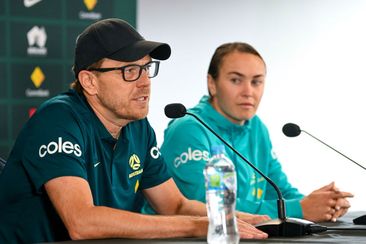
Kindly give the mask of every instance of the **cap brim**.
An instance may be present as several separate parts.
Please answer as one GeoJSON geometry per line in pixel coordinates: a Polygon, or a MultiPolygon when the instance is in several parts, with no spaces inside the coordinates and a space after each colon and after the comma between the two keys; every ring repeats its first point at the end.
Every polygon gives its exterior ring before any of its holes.
{"type": "Polygon", "coordinates": [[[169,58],[171,54],[171,49],[169,45],[165,43],[143,40],[138,41],[133,44],[118,50],[112,54],[108,56],[108,58],[121,61],[135,61],[140,59],[149,54],[152,58],[160,60],[165,60],[169,58]]]}

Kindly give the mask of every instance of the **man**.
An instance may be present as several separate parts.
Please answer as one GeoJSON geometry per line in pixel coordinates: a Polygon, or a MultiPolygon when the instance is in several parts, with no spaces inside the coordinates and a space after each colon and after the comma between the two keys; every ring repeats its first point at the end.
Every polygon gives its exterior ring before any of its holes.
{"type": "MultiPolygon", "coordinates": [[[[289,183],[273,151],[268,131],[256,113],[263,94],[266,74],[266,65],[260,54],[251,46],[245,43],[226,43],[217,48],[211,60],[207,77],[209,96],[203,96],[198,105],[188,111],[199,117],[258,168],[278,185],[285,199],[286,210],[289,217],[304,218],[315,222],[335,220],[347,212],[350,205],[346,198],[353,195],[346,192],[340,192],[333,183],[323,187],[306,196],[302,194],[289,183]]],[[[210,146],[223,143],[204,127],[192,116],[185,117],[171,121],[165,132],[164,141],[161,150],[176,183],[184,195],[188,198],[205,202],[205,194],[203,170],[206,163],[209,159],[210,146]]],[[[277,218],[277,195],[272,186],[234,153],[227,147],[226,154],[235,164],[238,182],[237,199],[237,210],[258,214],[266,214],[273,218],[277,218]]],[[[149,212],[148,207],[144,210],[149,212]]]]}
{"type": "MultiPolygon", "coordinates": [[[[170,57],[170,45],[145,40],[138,32],[127,23],[118,19],[107,19],[95,23],[86,28],[77,39],[74,66],[75,80],[70,91],[52,98],[43,104],[25,126],[18,138],[0,178],[0,243],[23,242],[29,243],[73,239],[128,238],[161,238],[191,236],[203,236],[207,234],[208,221],[204,204],[186,199],[180,192],[167,172],[165,164],[156,145],[155,134],[146,118],[150,96],[150,79],[158,74],[159,62],[152,59],[164,60],[170,57]],[[139,213],[144,195],[157,212],[168,216],[148,216],[139,213]]],[[[265,238],[268,236],[243,221],[238,220],[241,238],[265,238]]]]}

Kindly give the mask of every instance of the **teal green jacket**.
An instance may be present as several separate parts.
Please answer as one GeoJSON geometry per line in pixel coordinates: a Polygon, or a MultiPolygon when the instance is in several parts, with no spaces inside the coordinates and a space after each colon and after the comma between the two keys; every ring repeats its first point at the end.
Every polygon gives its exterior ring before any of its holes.
{"type": "MultiPolygon", "coordinates": [[[[188,110],[200,118],[232,146],[278,185],[285,199],[287,216],[301,218],[303,217],[300,201],[304,196],[288,182],[287,176],[282,170],[281,166],[274,153],[267,128],[256,115],[242,126],[232,123],[214,109],[208,101],[208,97],[204,96],[196,107],[188,110]]],[[[185,196],[190,199],[195,199],[205,203],[205,188],[203,172],[204,167],[210,156],[210,149],[212,145],[223,144],[219,139],[204,127],[192,116],[187,115],[183,118],[172,120],[165,131],[164,140],[161,151],[177,185],[185,196]]],[[[226,147],[226,154],[234,163],[237,173],[237,199],[236,206],[237,210],[258,214],[266,214],[273,218],[277,218],[277,195],[273,188],[245,162],[232,152],[232,150],[226,147]]]]}

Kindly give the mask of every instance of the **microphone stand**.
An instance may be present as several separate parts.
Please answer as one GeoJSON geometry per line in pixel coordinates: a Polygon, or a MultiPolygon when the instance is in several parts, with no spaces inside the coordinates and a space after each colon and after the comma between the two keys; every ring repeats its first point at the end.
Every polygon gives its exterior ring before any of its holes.
{"type": "Polygon", "coordinates": [[[312,222],[306,220],[294,218],[287,218],[286,213],[284,200],[281,192],[277,185],[268,177],[265,175],[255,166],[228,143],[212,129],[197,116],[194,114],[184,111],[183,113],[187,114],[194,117],[196,119],[207,129],[211,132],[221,141],[258,173],[274,188],[278,196],[277,204],[278,214],[278,219],[271,220],[254,226],[266,233],[270,236],[291,237],[298,236],[303,236],[308,234],[322,232],[328,230],[325,226],[318,225],[312,222]]]}
{"type": "MultiPolygon", "coordinates": [[[[292,123],[288,123],[283,126],[282,130],[285,135],[289,137],[296,137],[301,134],[301,132],[307,133],[306,134],[324,145],[336,152],[363,169],[366,170],[366,168],[352,159],[347,156],[321,140],[309,133],[305,131],[300,129],[300,127],[296,124],[292,123]]],[[[362,215],[358,217],[354,219],[353,218],[353,223],[357,225],[366,225],[366,215],[362,215]]]]}
{"type": "Polygon", "coordinates": [[[341,155],[357,165],[365,170],[366,170],[366,168],[360,164],[350,158],[334,148],[327,144],[321,140],[317,138],[311,134],[303,130],[300,130],[316,140],[328,147],[330,148],[341,155]]]}

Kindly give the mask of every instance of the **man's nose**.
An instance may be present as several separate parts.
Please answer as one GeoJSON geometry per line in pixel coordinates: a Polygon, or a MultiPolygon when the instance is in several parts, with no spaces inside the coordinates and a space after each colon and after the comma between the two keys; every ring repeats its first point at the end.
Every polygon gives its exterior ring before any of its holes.
{"type": "Polygon", "coordinates": [[[144,67],[141,71],[141,75],[137,81],[136,80],[137,86],[146,86],[150,85],[151,79],[150,77],[149,79],[149,74],[147,69],[145,68],[144,67]]]}

